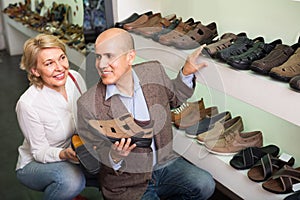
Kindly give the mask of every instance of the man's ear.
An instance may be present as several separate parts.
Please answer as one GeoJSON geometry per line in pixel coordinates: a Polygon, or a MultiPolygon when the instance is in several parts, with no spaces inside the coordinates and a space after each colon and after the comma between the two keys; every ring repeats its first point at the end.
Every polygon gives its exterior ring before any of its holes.
{"type": "Polygon", "coordinates": [[[127,58],[130,66],[131,65],[132,65],[135,59],[136,54],[135,50],[130,50],[128,54],[127,53],[127,58]]]}
{"type": "Polygon", "coordinates": [[[34,76],[39,77],[40,77],[40,73],[38,72],[37,68],[34,67],[30,69],[31,72],[34,76]]]}

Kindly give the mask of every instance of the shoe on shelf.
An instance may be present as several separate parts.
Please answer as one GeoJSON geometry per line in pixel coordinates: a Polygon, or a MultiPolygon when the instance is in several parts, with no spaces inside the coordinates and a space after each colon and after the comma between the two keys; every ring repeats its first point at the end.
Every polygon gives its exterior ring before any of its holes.
{"type": "Polygon", "coordinates": [[[151,146],[153,135],[153,121],[142,122],[134,119],[131,114],[127,113],[119,117],[109,120],[89,120],[89,127],[94,135],[98,136],[113,143],[119,141],[123,138],[128,139],[126,138],[131,138],[131,144],[135,143],[138,147],[142,147],[146,148],[151,146]]]}
{"type": "Polygon", "coordinates": [[[263,58],[255,61],[251,63],[250,69],[255,72],[265,75],[269,75],[268,74],[273,67],[276,67],[281,65],[288,60],[288,59],[294,52],[293,48],[291,46],[283,44],[277,44],[275,48],[267,55],[263,58]]]}
{"type": "Polygon", "coordinates": [[[229,119],[223,123],[219,122],[216,122],[213,128],[207,131],[197,135],[197,142],[201,144],[203,144],[207,141],[212,140],[216,140],[220,138],[224,138],[224,135],[228,134],[232,132],[240,132],[244,130],[244,128],[242,118],[241,116],[238,116],[231,119],[229,119]]]}
{"type": "Polygon", "coordinates": [[[157,39],[159,43],[164,45],[171,46],[176,43],[177,40],[179,40],[179,38],[183,36],[189,31],[195,28],[195,27],[199,22],[194,22],[193,18],[189,18],[187,21],[183,22],[181,21],[176,28],[168,33],[164,34],[159,36],[159,38],[155,38],[156,41],[157,39]]]}
{"type": "Polygon", "coordinates": [[[204,145],[208,151],[214,154],[221,155],[233,155],[244,149],[248,147],[261,147],[263,144],[263,140],[262,131],[242,132],[234,131],[236,132],[229,132],[225,134],[224,133],[224,137],[214,140],[209,140],[205,141],[204,145]]]}
{"type": "Polygon", "coordinates": [[[134,13],[127,18],[119,22],[116,22],[115,25],[116,28],[123,28],[124,24],[127,24],[133,22],[143,15],[145,15],[149,16],[153,14],[153,12],[151,11],[147,11],[149,12],[146,12],[140,15],[138,13],[134,13]]]}
{"type": "Polygon", "coordinates": [[[206,54],[212,57],[215,57],[215,54],[223,49],[227,48],[237,39],[237,35],[236,35],[232,33],[226,33],[221,36],[220,40],[218,40],[204,47],[203,52],[204,50],[206,54]]]}
{"type": "Polygon", "coordinates": [[[228,111],[211,116],[212,117],[206,117],[202,120],[196,123],[196,124],[185,129],[185,135],[188,137],[193,138],[197,138],[197,135],[201,134],[213,128],[216,122],[220,122],[223,123],[228,120],[231,119],[231,113],[228,111]]]}
{"type": "Polygon", "coordinates": [[[227,48],[221,50],[216,53],[216,58],[224,62],[227,62],[228,58],[232,56],[236,56],[241,54],[245,52],[255,44],[253,43],[260,42],[264,42],[264,38],[262,37],[258,37],[254,39],[249,39],[246,34],[246,33],[241,32],[243,33],[241,33],[237,35],[237,39],[234,41],[232,45],[227,48]]]}
{"type": "Polygon", "coordinates": [[[85,168],[88,173],[93,174],[97,174],[100,170],[100,159],[96,152],[91,144],[85,143],[83,141],[78,134],[74,134],[71,139],[71,145],[72,149],[76,152],[76,155],[81,165],[85,168]]]}
{"type": "Polygon", "coordinates": [[[202,97],[199,101],[191,102],[186,102],[182,104],[182,105],[177,108],[171,110],[171,114],[172,122],[178,121],[179,120],[184,117],[188,115],[194,110],[203,110],[205,108],[204,103],[204,101],[202,97]]]}
{"type": "Polygon", "coordinates": [[[298,92],[300,92],[300,75],[296,76],[292,78],[291,79],[289,82],[289,86],[293,89],[298,92]]]}
{"type": "Polygon", "coordinates": [[[277,67],[275,67],[271,69],[269,74],[270,76],[271,77],[278,80],[286,82],[289,82],[291,78],[292,78],[295,76],[300,75],[300,46],[294,53],[294,54],[290,56],[288,60],[281,65],[277,67]]]}
{"type": "Polygon", "coordinates": [[[190,114],[186,116],[181,118],[182,119],[177,120],[173,123],[176,128],[181,129],[185,129],[196,124],[197,122],[202,120],[203,119],[208,116],[212,116],[218,114],[218,108],[215,106],[213,106],[211,107],[199,110],[197,109],[192,110],[192,112],[188,113],[190,114]]]}
{"type": "Polygon", "coordinates": [[[270,43],[265,43],[261,41],[255,42],[252,47],[251,47],[245,52],[241,54],[234,56],[229,57],[227,60],[227,64],[237,69],[243,70],[247,70],[250,69],[250,65],[251,65],[253,61],[260,59],[264,57],[274,49],[277,44],[282,44],[282,41],[279,39],[276,40],[270,43]]]}
{"type": "Polygon", "coordinates": [[[211,22],[211,23],[205,26],[199,22],[194,28],[186,33],[186,34],[179,37],[174,41],[172,45],[178,49],[193,49],[198,47],[203,44],[210,44],[213,40],[218,34],[217,29],[217,25],[215,22],[211,22]]]}
{"type": "Polygon", "coordinates": [[[154,17],[156,18],[157,17],[161,18],[161,14],[159,13],[155,13],[154,15],[154,13],[151,15],[144,14],[139,17],[139,18],[134,21],[129,23],[125,23],[123,26],[124,29],[128,31],[132,31],[131,30],[140,26],[145,23],[149,20],[154,17]]]}

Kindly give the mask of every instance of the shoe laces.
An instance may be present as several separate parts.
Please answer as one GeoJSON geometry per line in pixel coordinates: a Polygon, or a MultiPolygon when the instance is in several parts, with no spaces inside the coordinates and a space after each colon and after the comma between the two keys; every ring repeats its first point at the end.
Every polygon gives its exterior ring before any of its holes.
{"type": "Polygon", "coordinates": [[[189,103],[183,103],[181,106],[173,110],[174,115],[175,114],[178,114],[182,112],[187,108],[189,107],[189,103]]]}

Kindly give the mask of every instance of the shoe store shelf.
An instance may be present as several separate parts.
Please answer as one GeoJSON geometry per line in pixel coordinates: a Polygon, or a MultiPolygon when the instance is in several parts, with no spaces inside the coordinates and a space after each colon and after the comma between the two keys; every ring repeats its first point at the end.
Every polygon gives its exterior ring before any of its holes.
{"type": "Polygon", "coordinates": [[[262,184],[251,181],[247,176],[247,170],[237,170],[230,166],[229,162],[233,156],[221,156],[209,153],[204,146],[197,143],[195,139],[192,139],[185,136],[184,131],[179,130],[173,127],[174,140],[173,145],[175,151],[197,166],[209,172],[213,175],[214,179],[220,183],[233,192],[242,199],[253,199],[276,200],[281,200],[289,194],[275,194],[267,191],[262,188],[262,184]]]}
{"type": "MultiPolygon", "coordinates": [[[[3,18],[5,23],[6,38],[9,51],[10,55],[18,55],[22,54],[23,48],[24,41],[31,37],[34,37],[40,33],[25,26],[20,22],[18,22],[10,18],[5,14],[3,14],[3,18]]],[[[69,60],[71,62],[77,66],[82,66],[83,63],[84,65],[85,59],[85,55],[84,55],[73,48],[70,48],[70,47],[66,45],[66,49],[69,60]]]]}
{"type": "MultiPolygon", "coordinates": [[[[289,84],[273,80],[273,79],[267,76],[258,75],[250,70],[236,70],[228,65],[207,57],[202,56],[200,59],[207,62],[208,66],[196,74],[197,80],[199,83],[233,97],[267,112],[296,125],[300,126],[300,118],[297,110],[300,110],[300,94],[290,89],[289,84]]],[[[183,66],[187,56],[195,50],[180,50],[166,46],[152,40],[136,34],[132,34],[134,38],[138,56],[144,59],[151,60],[155,59],[159,61],[166,67],[175,72],[177,72],[183,66]]]]}

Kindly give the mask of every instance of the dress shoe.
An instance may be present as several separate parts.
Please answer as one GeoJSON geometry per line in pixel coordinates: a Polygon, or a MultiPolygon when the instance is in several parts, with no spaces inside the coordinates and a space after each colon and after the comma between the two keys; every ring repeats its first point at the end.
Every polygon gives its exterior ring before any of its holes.
{"type": "Polygon", "coordinates": [[[227,120],[231,119],[231,115],[230,112],[226,111],[212,116],[210,117],[206,117],[200,121],[196,123],[196,124],[185,129],[185,135],[188,137],[193,138],[197,138],[197,134],[198,135],[207,131],[213,128],[215,123],[218,122],[224,123],[227,120]]]}
{"type": "Polygon", "coordinates": [[[240,132],[244,130],[242,119],[240,116],[238,116],[234,118],[228,120],[223,123],[219,122],[220,123],[215,123],[214,127],[212,129],[197,135],[197,142],[201,144],[203,144],[207,141],[212,140],[217,140],[220,138],[224,138],[224,135],[231,133],[229,132],[233,132],[237,131],[240,132]]]}
{"type": "Polygon", "coordinates": [[[178,121],[179,120],[184,117],[188,115],[194,110],[203,110],[205,108],[203,98],[201,98],[201,100],[194,102],[188,102],[184,103],[179,107],[175,109],[171,110],[171,114],[172,122],[178,121]]]}
{"type": "Polygon", "coordinates": [[[196,109],[192,110],[192,112],[188,113],[190,114],[184,117],[179,120],[177,120],[174,122],[174,126],[179,129],[185,129],[196,124],[199,121],[203,119],[208,116],[212,116],[218,114],[218,108],[215,106],[200,110],[196,109]]]}

